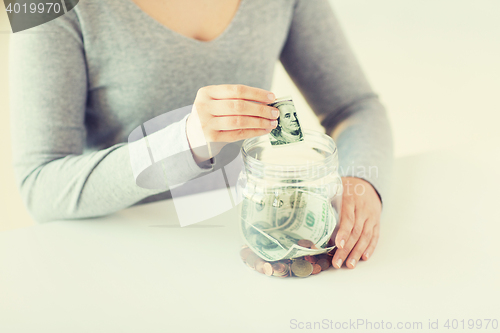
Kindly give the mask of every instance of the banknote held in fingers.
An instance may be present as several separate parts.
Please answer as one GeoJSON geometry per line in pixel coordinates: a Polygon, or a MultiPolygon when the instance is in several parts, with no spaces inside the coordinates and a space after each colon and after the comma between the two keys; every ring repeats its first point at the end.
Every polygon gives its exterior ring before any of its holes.
{"type": "Polygon", "coordinates": [[[279,110],[280,114],[277,120],[278,122],[277,127],[270,132],[271,141],[271,145],[276,146],[284,145],[299,142],[304,140],[304,138],[300,124],[297,115],[295,106],[291,97],[289,96],[276,99],[273,103],[267,104],[270,106],[275,107],[279,110]]]}

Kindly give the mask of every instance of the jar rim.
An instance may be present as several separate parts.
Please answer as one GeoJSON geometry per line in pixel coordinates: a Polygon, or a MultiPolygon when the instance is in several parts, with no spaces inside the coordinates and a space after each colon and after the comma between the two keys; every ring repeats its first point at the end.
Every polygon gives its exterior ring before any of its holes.
{"type": "MultiPolygon", "coordinates": [[[[303,130],[304,138],[305,140],[312,139],[311,142],[322,140],[321,145],[329,149],[328,154],[325,158],[314,162],[300,163],[291,165],[287,165],[287,167],[293,167],[295,170],[300,169],[304,169],[325,166],[331,166],[333,162],[338,161],[338,154],[337,147],[333,139],[329,136],[321,132],[312,130],[303,130]]],[[[244,160],[251,168],[264,169],[271,171],[275,169],[282,171],[283,164],[266,163],[261,160],[250,155],[249,150],[255,148],[260,143],[266,142],[268,140],[268,135],[263,135],[263,136],[246,139],[243,143],[241,149],[242,155],[244,160]]],[[[333,171],[337,169],[338,165],[335,164],[333,171]]]]}

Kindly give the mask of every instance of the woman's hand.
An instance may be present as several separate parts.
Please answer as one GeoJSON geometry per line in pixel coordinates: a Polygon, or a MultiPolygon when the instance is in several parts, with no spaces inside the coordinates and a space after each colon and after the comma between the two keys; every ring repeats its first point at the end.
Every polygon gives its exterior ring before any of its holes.
{"type": "Polygon", "coordinates": [[[332,266],[339,269],[345,261],[346,267],[353,269],[361,258],[366,261],[373,253],[378,242],[380,226],[381,204],[380,198],[371,184],[364,180],[352,177],[343,177],[342,180],[344,188],[340,224],[339,229],[335,238],[335,243],[337,249],[332,259],[332,266]]]}
{"type": "Polygon", "coordinates": [[[279,114],[279,109],[265,105],[275,100],[274,94],[262,89],[241,85],[214,85],[204,87],[199,90],[195,99],[193,109],[187,121],[187,137],[196,162],[199,163],[216,155],[225,144],[266,134],[276,127],[279,114]],[[211,151],[207,151],[208,144],[211,151]]]}

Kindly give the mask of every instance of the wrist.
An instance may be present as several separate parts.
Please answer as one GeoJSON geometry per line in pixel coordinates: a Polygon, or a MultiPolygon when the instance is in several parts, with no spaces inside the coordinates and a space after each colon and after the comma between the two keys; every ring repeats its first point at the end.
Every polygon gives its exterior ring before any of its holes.
{"type": "Polygon", "coordinates": [[[373,185],[372,183],[365,179],[357,177],[342,177],[341,176],[345,192],[347,188],[347,194],[351,194],[364,195],[367,193],[372,193],[378,200],[382,206],[382,201],[381,197],[379,193],[373,185]]]}
{"type": "Polygon", "coordinates": [[[211,158],[207,143],[204,136],[200,121],[196,112],[192,112],[188,117],[186,123],[186,133],[187,139],[191,152],[196,163],[200,165],[211,158]]]}

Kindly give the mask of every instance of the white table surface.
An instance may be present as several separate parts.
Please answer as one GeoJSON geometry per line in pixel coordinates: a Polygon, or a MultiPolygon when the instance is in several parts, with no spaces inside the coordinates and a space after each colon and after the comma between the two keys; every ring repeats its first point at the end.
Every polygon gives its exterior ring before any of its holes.
{"type": "MultiPolygon", "coordinates": [[[[495,143],[476,142],[468,146],[397,159],[392,197],[384,209],[379,246],[369,261],[359,263],[356,269],[329,270],[307,278],[271,278],[251,270],[242,263],[238,254],[241,243],[235,210],[202,223],[183,228],[179,227],[171,200],[128,209],[108,217],[90,220],[54,222],[29,228],[0,233],[0,333],[40,332],[268,332],[313,331],[294,329],[291,320],[304,323],[318,321],[348,322],[360,319],[396,326],[398,322],[422,322],[423,329],[402,331],[427,331],[429,322],[438,320],[440,331],[470,331],[443,328],[446,320],[491,319],[500,320],[500,257],[499,178],[500,150],[495,143]]],[[[360,325],[356,331],[375,331],[360,325]]]]}

